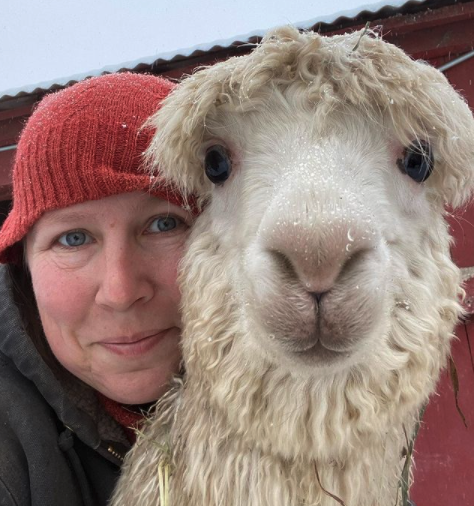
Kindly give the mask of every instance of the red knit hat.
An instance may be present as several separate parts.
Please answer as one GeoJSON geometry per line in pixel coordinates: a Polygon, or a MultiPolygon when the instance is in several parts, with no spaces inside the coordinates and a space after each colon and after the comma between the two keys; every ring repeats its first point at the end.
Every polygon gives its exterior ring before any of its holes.
{"type": "Polygon", "coordinates": [[[46,211],[62,208],[89,200],[95,200],[121,193],[143,190],[178,205],[183,205],[183,200],[171,187],[164,185],[155,185],[150,189],[150,177],[142,170],[142,154],[150,142],[153,130],[141,128],[148,117],[158,109],[162,101],[174,87],[172,83],[160,77],[128,73],[119,73],[89,79],[44,98],[28,121],[19,139],[13,171],[13,207],[0,232],[0,263],[18,262],[21,249],[18,243],[35,223],[46,211]]]}

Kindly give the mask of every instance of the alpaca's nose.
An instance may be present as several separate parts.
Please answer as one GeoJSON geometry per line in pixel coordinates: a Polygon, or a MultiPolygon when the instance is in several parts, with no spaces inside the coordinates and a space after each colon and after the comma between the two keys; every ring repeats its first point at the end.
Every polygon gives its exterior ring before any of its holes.
{"type": "Polygon", "coordinates": [[[307,292],[309,292],[319,304],[326,293],[330,291],[336,283],[342,272],[346,272],[360,263],[374,247],[375,240],[371,234],[366,234],[353,224],[345,226],[339,222],[337,227],[330,228],[322,227],[317,227],[309,229],[303,224],[299,225],[292,224],[285,227],[280,226],[279,233],[267,237],[265,246],[275,257],[290,276],[297,279],[307,292]]]}

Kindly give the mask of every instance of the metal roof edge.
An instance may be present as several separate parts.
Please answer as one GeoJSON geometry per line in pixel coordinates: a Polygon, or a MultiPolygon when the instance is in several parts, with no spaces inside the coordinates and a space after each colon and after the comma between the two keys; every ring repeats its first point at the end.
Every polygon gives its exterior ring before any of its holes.
{"type": "MultiPolygon", "coordinates": [[[[106,66],[81,73],[0,91],[0,103],[5,101],[27,96],[44,94],[67,86],[88,78],[97,76],[107,73],[113,73],[123,71],[129,71],[152,70],[152,66],[169,62],[185,60],[195,56],[206,54],[242,46],[253,40],[260,39],[266,33],[276,27],[254,30],[245,34],[201,44],[186,48],[182,48],[171,51],[106,66]]],[[[363,5],[351,10],[340,11],[335,14],[298,22],[290,23],[299,29],[308,29],[316,27],[324,27],[324,31],[343,25],[353,24],[357,21],[361,22],[370,19],[381,19],[405,12],[407,8],[411,10],[425,7],[430,8],[458,3],[458,0],[393,0],[390,4],[383,0],[371,5],[363,5]]]]}

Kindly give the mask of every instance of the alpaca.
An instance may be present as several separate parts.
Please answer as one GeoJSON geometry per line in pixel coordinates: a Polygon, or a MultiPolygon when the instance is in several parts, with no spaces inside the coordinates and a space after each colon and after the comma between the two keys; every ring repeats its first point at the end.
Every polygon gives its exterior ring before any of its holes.
{"type": "Polygon", "coordinates": [[[438,70],[412,59],[373,32],[324,37],[287,27],[272,31],[252,53],[205,68],[182,82],[151,121],[157,131],[147,157],[163,177],[176,185],[204,210],[194,225],[180,275],[183,303],[183,353],[186,376],[176,381],[128,455],[113,502],[117,506],[335,506],[394,506],[401,501],[400,478],[420,411],[435,388],[441,368],[445,366],[462,296],[459,273],[449,256],[450,239],[444,217],[446,204],[456,207],[467,201],[474,184],[474,120],[468,107],[438,70]]]}

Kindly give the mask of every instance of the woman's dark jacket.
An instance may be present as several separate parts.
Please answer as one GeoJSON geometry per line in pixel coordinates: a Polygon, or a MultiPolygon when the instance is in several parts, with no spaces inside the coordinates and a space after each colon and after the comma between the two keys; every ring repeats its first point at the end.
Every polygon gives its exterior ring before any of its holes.
{"type": "Polygon", "coordinates": [[[19,312],[13,301],[4,266],[0,266],[0,506],[105,506],[119,474],[122,458],[129,447],[121,427],[105,413],[92,390],[77,380],[59,381],[41,357],[32,342],[22,329],[19,312]]]}

